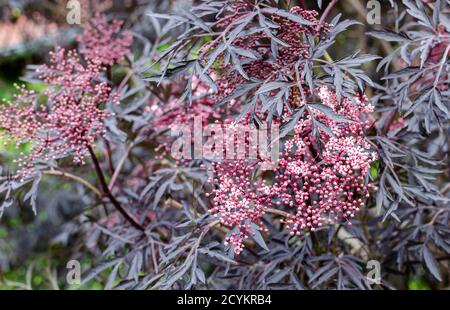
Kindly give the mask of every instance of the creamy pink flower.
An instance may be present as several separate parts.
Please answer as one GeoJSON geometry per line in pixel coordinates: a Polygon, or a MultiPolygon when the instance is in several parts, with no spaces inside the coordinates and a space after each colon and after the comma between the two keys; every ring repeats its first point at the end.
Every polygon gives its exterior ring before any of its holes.
{"type": "Polygon", "coordinates": [[[326,224],[344,221],[348,222],[364,204],[372,185],[365,182],[365,177],[377,156],[364,136],[369,123],[364,116],[374,109],[363,97],[357,97],[352,101],[345,99],[339,102],[334,91],[326,87],[320,87],[316,92],[322,104],[329,106],[335,113],[353,120],[352,122],[337,122],[318,110],[310,109],[316,119],[332,130],[333,135],[320,129],[322,146],[319,145],[317,138],[313,133],[311,116],[305,112],[294,128],[294,137],[285,141],[277,167],[273,172],[275,178],[262,178],[251,182],[255,168],[260,166],[262,162],[236,161],[228,161],[214,164],[215,178],[210,181],[216,184],[213,190],[214,206],[211,210],[223,224],[236,231],[227,238],[226,243],[233,246],[237,255],[243,250],[243,241],[251,235],[249,223],[260,224],[261,218],[269,208],[282,210],[290,214],[284,221],[292,235],[300,234],[304,231],[313,231],[326,224]]]}
{"type": "Polygon", "coordinates": [[[129,52],[132,41],[132,33],[129,31],[125,31],[121,32],[123,22],[118,20],[114,20],[110,23],[108,23],[106,16],[98,13],[91,23],[86,23],[83,34],[77,37],[78,41],[81,45],[80,53],[88,60],[101,65],[110,66],[123,59],[125,55],[129,52]]]}

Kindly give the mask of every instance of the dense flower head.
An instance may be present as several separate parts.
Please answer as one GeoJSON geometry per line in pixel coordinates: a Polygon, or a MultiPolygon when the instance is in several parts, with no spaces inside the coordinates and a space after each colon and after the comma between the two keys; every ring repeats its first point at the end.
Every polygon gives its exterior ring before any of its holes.
{"type": "MultiPolygon", "coordinates": [[[[106,102],[110,101],[117,102],[117,95],[113,92],[108,82],[103,80],[101,76],[105,69],[105,65],[111,65],[126,53],[129,40],[121,38],[117,44],[120,48],[114,48],[112,53],[98,53],[91,49],[104,48],[103,39],[99,41],[99,45],[94,45],[96,39],[91,28],[87,28],[85,34],[81,40],[84,44],[83,51],[86,58],[81,58],[77,51],[58,48],[50,54],[49,64],[38,66],[34,75],[47,86],[42,93],[27,90],[24,86],[18,86],[19,91],[12,101],[0,106],[0,127],[5,135],[19,146],[24,143],[30,143],[31,149],[27,154],[21,153],[19,158],[15,160],[19,168],[17,174],[22,180],[32,176],[36,171],[37,164],[73,155],[73,163],[78,164],[84,163],[84,158],[88,153],[88,147],[93,145],[96,137],[104,135],[106,131],[104,121],[112,115],[105,109],[106,102]]],[[[104,17],[99,16],[94,23],[99,30],[111,36],[117,32],[120,27],[120,23],[114,21],[109,27],[104,17]]]]}
{"type": "Polygon", "coordinates": [[[251,163],[241,160],[216,163],[213,170],[215,177],[211,180],[216,185],[212,192],[214,205],[210,212],[217,216],[223,224],[235,230],[225,242],[233,246],[236,254],[242,252],[244,240],[248,238],[252,232],[249,228],[249,223],[259,224],[261,229],[266,230],[261,224],[261,218],[269,208],[285,211],[288,215],[283,221],[292,235],[300,234],[304,231],[313,231],[326,224],[345,221],[349,221],[364,204],[372,185],[366,183],[365,177],[377,156],[364,136],[369,123],[365,118],[365,114],[373,111],[373,107],[369,104],[364,96],[339,101],[334,91],[325,86],[315,90],[321,103],[330,108],[335,113],[351,120],[347,122],[333,120],[320,110],[309,109],[315,119],[329,128],[332,132],[320,129],[321,141],[314,133],[312,116],[305,112],[294,128],[292,137],[286,140],[280,153],[280,158],[273,172],[274,178],[253,178],[254,171],[263,163],[258,161],[251,163]]]}
{"type": "Polygon", "coordinates": [[[101,106],[111,98],[111,89],[107,82],[98,82],[100,67],[91,64],[87,66],[81,64],[76,53],[72,51],[66,53],[64,49],[57,49],[51,56],[50,65],[40,66],[37,70],[37,74],[47,85],[46,90],[41,94],[26,90],[23,86],[19,88],[19,94],[15,96],[14,101],[1,107],[0,122],[1,126],[18,145],[30,141],[32,149],[30,154],[21,154],[16,161],[19,167],[18,174],[23,178],[29,177],[35,172],[34,167],[38,161],[46,162],[73,154],[75,164],[82,163],[87,151],[86,146],[93,144],[96,136],[105,134],[104,121],[110,114],[101,106]]]}
{"type": "Polygon", "coordinates": [[[252,234],[250,223],[257,223],[261,225],[260,220],[265,208],[263,201],[258,197],[258,193],[251,184],[251,174],[255,167],[248,160],[238,160],[236,161],[227,161],[223,163],[214,163],[216,178],[214,182],[219,185],[215,188],[213,201],[214,207],[210,209],[211,213],[219,217],[221,223],[226,226],[236,229],[230,235],[226,237],[225,246],[232,245],[235,253],[239,254],[244,248],[243,242],[252,234]]]}
{"type": "Polygon", "coordinates": [[[212,201],[213,207],[208,211],[220,220],[221,224],[233,229],[226,237],[225,244],[233,249],[234,253],[238,254],[244,249],[244,241],[255,234],[255,226],[259,230],[266,231],[261,218],[268,206],[267,199],[259,195],[258,182],[253,182],[255,169],[261,171],[265,169],[263,165],[271,161],[268,157],[261,153],[267,151],[260,149],[262,131],[250,131],[256,129],[250,126],[249,118],[247,117],[240,124],[235,121],[225,122],[226,142],[222,145],[224,159],[212,161],[209,171],[208,184],[214,184],[212,201]]]}
{"type": "MultiPolygon", "coordinates": [[[[364,96],[340,100],[332,89],[322,87],[312,90],[305,88],[300,92],[297,86],[290,89],[289,102],[290,107],[298,108],[305,105],[301,93],[316,97],[320,104],[334,113],[352,121],[344,122],[332,119],[323,112],[311,108],[305,109],[293,131],[294,135],[284,143],[271,177],[263,177],[258,173],[265,162],[260,159],[252,160],[228,160],[212,164],[214,177],[209,180],[215,184],[212,194],[214,205],[210,211],[232,230],[225,241],[238,254],[242,251],[244,240],[255,233],[253,225],[258,225],[260,230],[266,230],[261,224],[261,217],[270,209],[280,210],[288,214],[283,221],[292,234],[299,234],[303,231],[313,231],[326,223],[348,221],[364,203],[370,185],[366,185],[365,178],[372,162],[377,157],[364,137],[368,122],[364,116],[373,110],[364,96]]],[[[218,90],[213,98],[217,101],[236,92],[237,88],[251,79],[269,82],[296,79],[295,65],[310,57],[307,36],[320,37],[329,31],[331,25],[318,21],[317,12],[295,7],[289,12],[311,23],[306,25],[273,13],[270,17],[269,31],[255,32],[240,36],[233,41],[233,45],[240,50],[235,57],[247,57],[240,70],[236,70],[236,61],[226,59],[225,54],[221,57],[218,67],[210,70],[213,74],[219,72],[215,80],[218,90]],[[283,42],[275,52],[271,44],[272,34],[283,42]],[[249,53],[255,55],[256,60],[248,60],[249,53]]],[[[246,15],[251,8],[246,2],[236,2],[228,8],[228,13],[218,22],[219,27],[233,29],[235,22],[246,15]]],[[[206,60],[212,51],[218,48],[219,41],[211,41],[202,48],[200,55],[206,60]]],[[[256,97],[256,112],[261,120],[266,116],[261,98],[256,97]]],[[[286,104],[283,108],[284,115],[290,116],[291,111],[286,104]]],[[[276,92],[268,92],[268,96],[275,96],[276,92]]],[[[280,118],[271,120],[279,123],[280,118]]]]}
{"type": "Polygon", "coordinates": [[[285,148],[281,156],[280,163],[275,172],[277,176],[274,185],[270,186],[270,197],[274,205],[294,208],[295,213],[285,221],[291,230],[291,234],[299,234],[304,230],[314,230],[326,223],[332,223],[351,219],[359,209],[364,206],[364,202],[368,195],[368,190],[371,185],[367,185],[364,179],[377,156],[364,136],[369,123],[365,118],[365,114],[373,111],[373,107],[367,103],[364,97],[354,98],[353,102],[348,99],[343,99],[340,103],[334,92],[326,87],[321,87],[317,92],[322,104],[328,106],[336,113],[353,121],[347,122],[339,122],[330,118],[323,112],[311,109],[315,119],[331,129],[332,133],[320,130],[323,146],[318,143],[317,136],[313,134],[313,123],[311,115],[306,115],[295,125],[293,138],[285,142],[285,148]]]}
{"type": "Polygon", "coordinates": [[[88,60],[101,65],[110,66],[123,59],[125,55],[129,52],[132,41],[132,33],[129,31],[121,31],[123,22],[119,20],[114,20],[109,24],[106,16],[102,14],[97,14],[91,23],[86,23],[84,27],[84,31],[82,35],[78,36],[78,41],[81,45],[80,53],[88,60]]]}
{"type": "Polygon", "coordinates": [[[92,93],[94,90],[94,81],[99,79],[100,74],[103,69],[100,65],[89,62],[84,64],[75,50],[66,51],[65,49],[57,47],[56,50],[49,53],[50,59],[49,64],[40,65],[36,70],[37,77],[48,86],[44,93],[52,98],[63,96],[76,97],[83,93],[92,93]]]}

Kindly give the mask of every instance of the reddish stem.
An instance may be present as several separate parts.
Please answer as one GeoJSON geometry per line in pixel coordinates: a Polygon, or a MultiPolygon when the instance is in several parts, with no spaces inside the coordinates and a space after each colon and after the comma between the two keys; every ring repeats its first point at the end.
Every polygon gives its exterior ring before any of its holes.
{"type": "Polygon", "coordinates": [[[316,31],[319,31],[321,26],[324,22],[327,17],[330,13],[337,2],[339,0],[332,0],[328,5],[324,12],[323,13],[319,21],[319,23],[316,28],[316,31]]]}
{"type": "Polygon", "coordinates": [[[102,171],[98,160],[91,146],[87,146],[88,150],[91,156],[95,169],[97,175],[104,195],[108,197],[110,201],[113,205],[124,217],[132,226],[141,231],[145,231],[145,228],[134,219],[122,206],[116,199],[109,189],[102,171]]]}

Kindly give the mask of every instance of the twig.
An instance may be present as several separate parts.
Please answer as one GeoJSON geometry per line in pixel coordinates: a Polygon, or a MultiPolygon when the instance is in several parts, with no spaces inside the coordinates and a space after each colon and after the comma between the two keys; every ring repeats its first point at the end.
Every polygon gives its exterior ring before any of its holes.
{"type": "Polygon", "coordinates": [[[441,61],[437,75],[433,86],[434,88],[438,88],[437,87],[439,83],[440,76],[441,76],[444,65],[446,63],[448,54],[449,54],[450,48],[450,44],[446,49],[444,53],[443,57],[441,61]]]}
{"type": "Polygon", "coordinates": [[[134,219],[122,206],[116,199],[109,189],[97,158],[91,146],[87,147],[92,159],[96,173],[103,191],[103,194],[107,196],[113,205],[125,218],[131,225],[141,231],[145,231],[145,228],[134,219]]]}
{"type": "Polygon", "coordinates": [[[337,2],[339,0],[332,0],[327,7],[323,13],[319,21],[319,23],[316,27],[316,31],[319,31],[322,25],[327,17],[330,13],[337,2]]]}
{"type": "Polygon", "coordinates": [[[282,216],[286,218],[290,218],[291,216],[290,214],[281,210],[269,208],[269,209],[266,210],[267,213],[274,214],[282,216]]]}
{"type": "Polygon", "coordinates": [[[101,197],[103,196],[101,191],[93,185],[87,181],[82,178],[72,174],[63,171],[50,169],[52,170],[46,170],[42,172],[43,174],[48,175],[60,176],[65,177],[69,179],[71,179],[83,185],[92,191],[98,196],[101,197]]]}
{"type": "Polygon", "coordinates": [[[120,93],[127,83],[132,76],[133,76],[134,72],[131,68],[130,70],[128,70],[127,74],[121,82],[118,88],[117,92],[120,93]]]}
{"type": "Polygon", "coordinates": [[[443,189],[442,188],[440,192],[442,193],[440,194],[445,194],[446,192],[450,190],[450,183],[447,183],[445,187],[443,189]]]}
{"type": "Polygon", "coordinates": [[[112,153],[111,146],[108,140],[105,139],[105,144],[106,152],[108,163],[109,168],[111,175],[114,171],[114,167],[112,157],[112,153]]]}
{"type": "Polygon", "coordinates": [[[116,168],[115,169],[108,186],[109,190],[112,190],[124,164],[125,164],[126,160],[128,157],[131,150],[135,145],[135,143],[131,143],[127,148],[125,152],[121,158],[116,168]]]}

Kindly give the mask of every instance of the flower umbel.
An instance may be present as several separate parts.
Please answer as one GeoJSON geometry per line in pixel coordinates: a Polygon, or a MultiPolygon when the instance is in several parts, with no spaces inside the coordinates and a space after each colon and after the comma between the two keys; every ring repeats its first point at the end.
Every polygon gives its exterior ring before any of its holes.
{"type": "Polygon", "coordinates": [[[78,41],[81,45],[80,53],[88,60],[97,64],[110,66],[119,61],[128,53],[132,42],[132,35],[130,31],[125,31],[121,32],[123,22],[119,20],[114,20],[110,23],[108,23],[106,16],[98,13],[91,23],[86,23],[83,34],[77,37],[78,41]]]}
{"type": "MultiPolygon", "coordinates": [[[[263,162],[248,163],[241,160],[218,163],[214,164],[214,206],[210,211],[220,219],[221,223],[235,230],[226,240],[226,244],[233,246],[235,254],[242,252],[244,240],[253,234],[249,222],[259,226],[261,230],[266,231],[261,222],[262,216],[271,208],[290,214],[283,220],[292,235],[299,235],[304,231],[314,231],[323,225],[344,221],[348,222],[364,204],[372,185],[366,183],[365,177],[377,156],[365,138],[365,130],[369,127],[369,123],[365,118],[365,114],[373,111],[373,107],[367,103],[364,96],[354,98],[353,102],[346,98],[339,102],[334,91],[325,86],[315,90],[322,105],[331,108],[334,113],[349,119],[349,122],[335,121],[319,110],[310,109],[311,114],[304,113],[293,130],[293,136],[285,141],[277,167],[273,171],[274,178],[252,178],[263,162]],[[329,128],[331,132],[321,129],[315,129],[317,121],[329,128]],[[320,144],[317,133],[321,135],[320,144]]],[[[303,104],[297,101],[298,106],[303,104]]]]}
{"type": "Polygon", "coordinates": [[[98,16],[94,23],[95,27],[105,36],[109,35],[106,41],[94,35],[94,28],[87,27],[81,41],[85,44],[81,52],[86,56],[83,60],[75,50],[67,51],[61,47],[50,53],[50,61],[48,65],[42,65],[37,68],[35,74],[47,86],[42,93],[27,90],[24,86],[18,88],[19,92],[12,101],[0,107],[0,127],[4,130],[3,134],[18,145],[30,142],[31,148],[29,154],[21,153],[19,158],[15,160],[19,168],[17,174],[22,180],[31,177],[36,171],[36,165],[69,156],[73,156],[73,163],[83,165],[85,157],[88,153],[88,147],[93,145],[96,137],[106,134],[104,121],[111,115],[105,108],[106,103],[116,99],[108,82],[102,80],[101,76],[105,69],[104,65],[112,65],[121,58],[128,51],[132,36],[125,35],[116,41],[111,40],[111,36],[119,31],[121,23],[116,21],[109,25],[103,16],[98,16]],[[106,52],[107,47],[102,43],[107,42],[113,43],[115,47],[106,52]],[[98,38],[98,44],[95,43],[98,38]]]}

